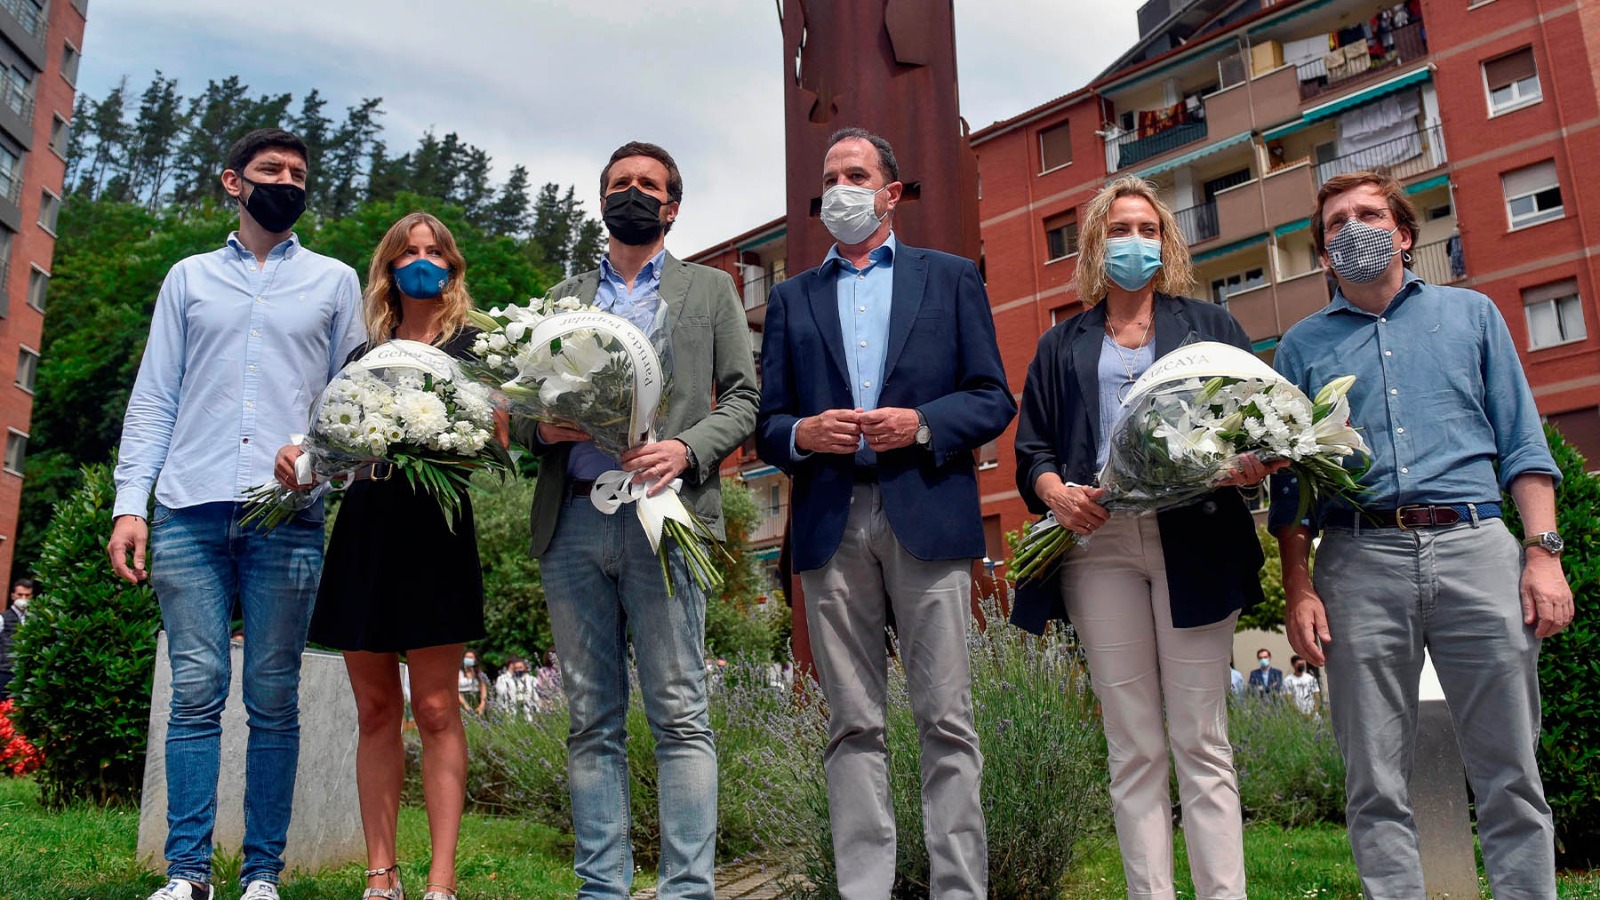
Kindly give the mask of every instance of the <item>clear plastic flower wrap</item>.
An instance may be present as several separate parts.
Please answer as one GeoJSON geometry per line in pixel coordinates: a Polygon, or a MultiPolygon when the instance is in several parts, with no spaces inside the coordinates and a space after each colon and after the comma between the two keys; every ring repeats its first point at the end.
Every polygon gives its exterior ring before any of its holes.
{"type": "MultiPolygon", "coordinates": [[[[671,347],[666,319],[669,309],[662,303],[649,333],[623,318],[572,298],[543,299],[524,307],[510,306],[470,313],[474,325],[482,329],[473,346],[477,360],[467,370],[508,398],[512,414],[575,428],[588,434],[597,448],[617,458],[633,447],[659,439],[656,423],[664,416],[670,391],[671,347]]],[[[591,502],[602,511],[612,515],[623,505],[632,503],[660,560],[668,591],[672,590],[666,536],[679,545],[690,574],[704,591],[720,585],[723,579],[711,556],[722,549],[708,527],[678,496],[682,480],[674,480],[666,490],[650,495],[654,482],[634,482],[630,473],[616,471],[603,474],[590,492],[591,502]]]]}
{"type": "MultiPolygon", "coordinates": [[[[1287,459],[1300,484],[1302,514],[1321,498],[1357,495],[1369,452],[1359,433],[1349,424],[1348,392],[1356,377],[1335,378],[1311,399],[1251,353],[1221,343],[1203,342],[1179,348],[1156,361],[1132,387],[1108,438],[1108,458],[1096,481],[1105,492],[1098,501],[1107,508],[1146,511],[1170,509],[1201,500],[1237,469],[1243,456],[1251,453],[1264,463],[1287,459]],[[1356,469],[1346,468],[1344,460],[1358,456],[1356,469]]],[[[1019,585],[1049,574],[1078,539],[1048,514],[1025,534],[1012,570],[1019,585]]]]}
{"type": "MultiPolygon", "coordinates": [[[[299,482],[345,483],[361,467],[385,462],[394,468],[386,477],[401,477],[436,500],[452,529],[472,473],[481,469],[509,471],[511,459],[496,437],[495,407],[501,402],[493,390],[464,376],[459,363],[437,347],[415,341],[395,340],[380,345],[346,366],[331,380],[312,409],[308,433],[299,441],[304,453],[298,462],[299,482]]],[[[274,482],[257,487],[247,498],[248,510],[243,520],[270,529],[316,500],[323,489],[292,491],[274,482]]]]}

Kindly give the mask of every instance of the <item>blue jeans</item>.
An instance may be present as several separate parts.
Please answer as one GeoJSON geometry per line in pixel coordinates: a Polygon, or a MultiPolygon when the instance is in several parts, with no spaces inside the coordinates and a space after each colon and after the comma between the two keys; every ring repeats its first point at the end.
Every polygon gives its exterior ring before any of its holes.
{"type": "Polygon", "coordinates": [[[672,557],[673,595],[668,596],[660,565],[631,506],[607,516],[594,508],[587,498],[567,498],[548,550],[540,559],[543,584],[570,709],[568,773],[575,832],[575,871],[583,882],[578,898],[628,898],[634,869],[629,834],[629,773],[626,749],[630,633],[647,719],[656,742],[661,836],[658,897],[712,899],[717,823],[717,765],[708,709],[703,649],[705,598],[687,575],[676,551],[672,557]]]}
{"type": "Polygon", "coordinates": [[[169,832],[165,848],[169,877],[209,883],[221,748],[221,717],[230,684],[229,622],[236,598],[242,610],[244,633],[243,695],[249,726],[246,761],[241,881],[278,881],[291,813],[299,747],[298,690],[301,660],[323,559],[323,514],[320,502],[268,533],[238,525],[243,505],[224,501],[173,510],[157,505],[151,523],[151,581],[161,607],[172,672],[172,698],[165,752],[169,832]]]}

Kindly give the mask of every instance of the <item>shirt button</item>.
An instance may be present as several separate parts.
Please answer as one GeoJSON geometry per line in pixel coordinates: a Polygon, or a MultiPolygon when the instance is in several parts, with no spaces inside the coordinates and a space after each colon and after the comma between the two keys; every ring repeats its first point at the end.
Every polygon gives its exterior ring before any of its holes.
{"type": "Polygon", "coordinates": [[[1378,319],[1379,323],[1386,323],[1386,317],[1381,317],[1378,319]]]}
{"type": "Polygon", "coordinates": [[[865,312],[866,310],[867,309],[863,306],[859,306],[861,307],[858,307],[858,312],[865,312]]]}
{"type": "Polygon", "coordinates": [[[863,381],[861,385],[865,388],[869,388],[870,386],[870,381],[863,381]]]}
{"type": "Polygon", "coordinates": [[[255,372],[257,367],[253,364],[249,365],[246,369],[250,372],[255,372]]]}
{"type": "Polygon", "coordinates": [[[1399,471],[1403,474],[1409,474],[1409,467],[1402,467],[1399,471]]]}
{"type": "Polygon", "coordinates": [[[865,276],[865,273],[862,273],[858,274],[858,280],[864,280],[865,276]]]}
{"type": "Polygon", "coordinates": [[[1397,395],[1399,390],[1391,388],[1390,390],[1390,394],[1393,395],[1397,395]]]}
{"type": "Polygon", "coordinates": [[[863,340],[859,342],[859,346],[864,348],[867,347],[867,341],[863,340]]]}
{"type": "Polygon", "coordinates": [[[1405,429],[1402,427],[1397,427],[1395,430],[1397,434],[1403,434],[1405,429]]]}
{"type": "Polygon", "coordinates": [[[258,296],[255,300],[259,303],[264,302],[264,296],[258,296]]]}
{"type": "Polygon", "coordinates": [[[1386,350],[1384,352],[1384,356],[1388,357],[1392,356],[1392,351],[1386,350]]]}
{"type": "Polygon", "coordinates": [[[241,438],[241,442],[245,444],[248,444],[250,439],[247,437],[241,438]]]}
{"type": "Polygon", "coordinates": [[[249,332],[251,336],[260,336],[261,333],[259,329],[253,329],[249,332]]]}
{"type": "Polygon", "coordinates": [[[253,401],[245,401],[245,408],[249,409],[253,409],[253,401]]]}

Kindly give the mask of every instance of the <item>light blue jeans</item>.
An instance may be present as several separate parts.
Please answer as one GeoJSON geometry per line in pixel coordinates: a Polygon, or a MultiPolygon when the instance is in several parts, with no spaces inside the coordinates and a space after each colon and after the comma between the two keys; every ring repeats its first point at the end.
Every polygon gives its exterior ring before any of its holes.
{"type": "Polygon", "coordinates": [[[243,505],[224,502],[172,510],[158,505],[151,520],[150,577],[161,607],[172,672],[172,697],[165,751],[169,832],[165,848],[169,877],[209,883],[221,748],[221,717],[230,684],[229,627],[236,598],[242,611],[244,634],[243,696],[248,718],[241,881],[278,881],[291,813],[299,746],[298,690],[301,660],[323,559],[323,510],[319,502],[268,533],[238,525],[243,505]]]}
{"type": "Polygon", "coordinates": [[[668,595],[659,562],[631,506],[606,516],[581,497],[564,501],[552,541],[539,562],[570,713],[568,774],[575,830],[575,870],[582,882],[578,898],[627,899],[632,883],[626,719],[629,691],[629,635],[650,730],[655,738],[661,833],[658,897],[712,900],[717,822],[717,763],[708,710],[704,658],[705,598],[686,575],[680,557],[673,552],[673,596],[668,595]]]}

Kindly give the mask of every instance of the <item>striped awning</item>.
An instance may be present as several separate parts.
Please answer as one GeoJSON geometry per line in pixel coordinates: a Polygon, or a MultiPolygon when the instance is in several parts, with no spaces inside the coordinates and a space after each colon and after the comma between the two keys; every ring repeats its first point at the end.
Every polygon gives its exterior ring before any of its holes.
{"type": "Polygon", "coordinates": [[[1309,227],[1310,221],[1309,217],[1305,217],[1298,220],[1283,224],[1276,227],[1273,232],[1275,237],[1282,237],[1300,231],[1305,230],[1309,227]]]}
{"type": "Polygon", "coordinates": [[[1409,186],[1405,188],[1406,194],[1415,194],[1441,187],[1449,184],[1450,178],[1448,174],[1441,174],[1409,186]]]}
{"type": "Polygon", "coordinates": [[[1147,178],[1188,164],[1207,156],[1249,140],[1252,132],[1246,131],[1218,141],[1165,161],[1134,173],[1141,178],[1147,178]]]}

